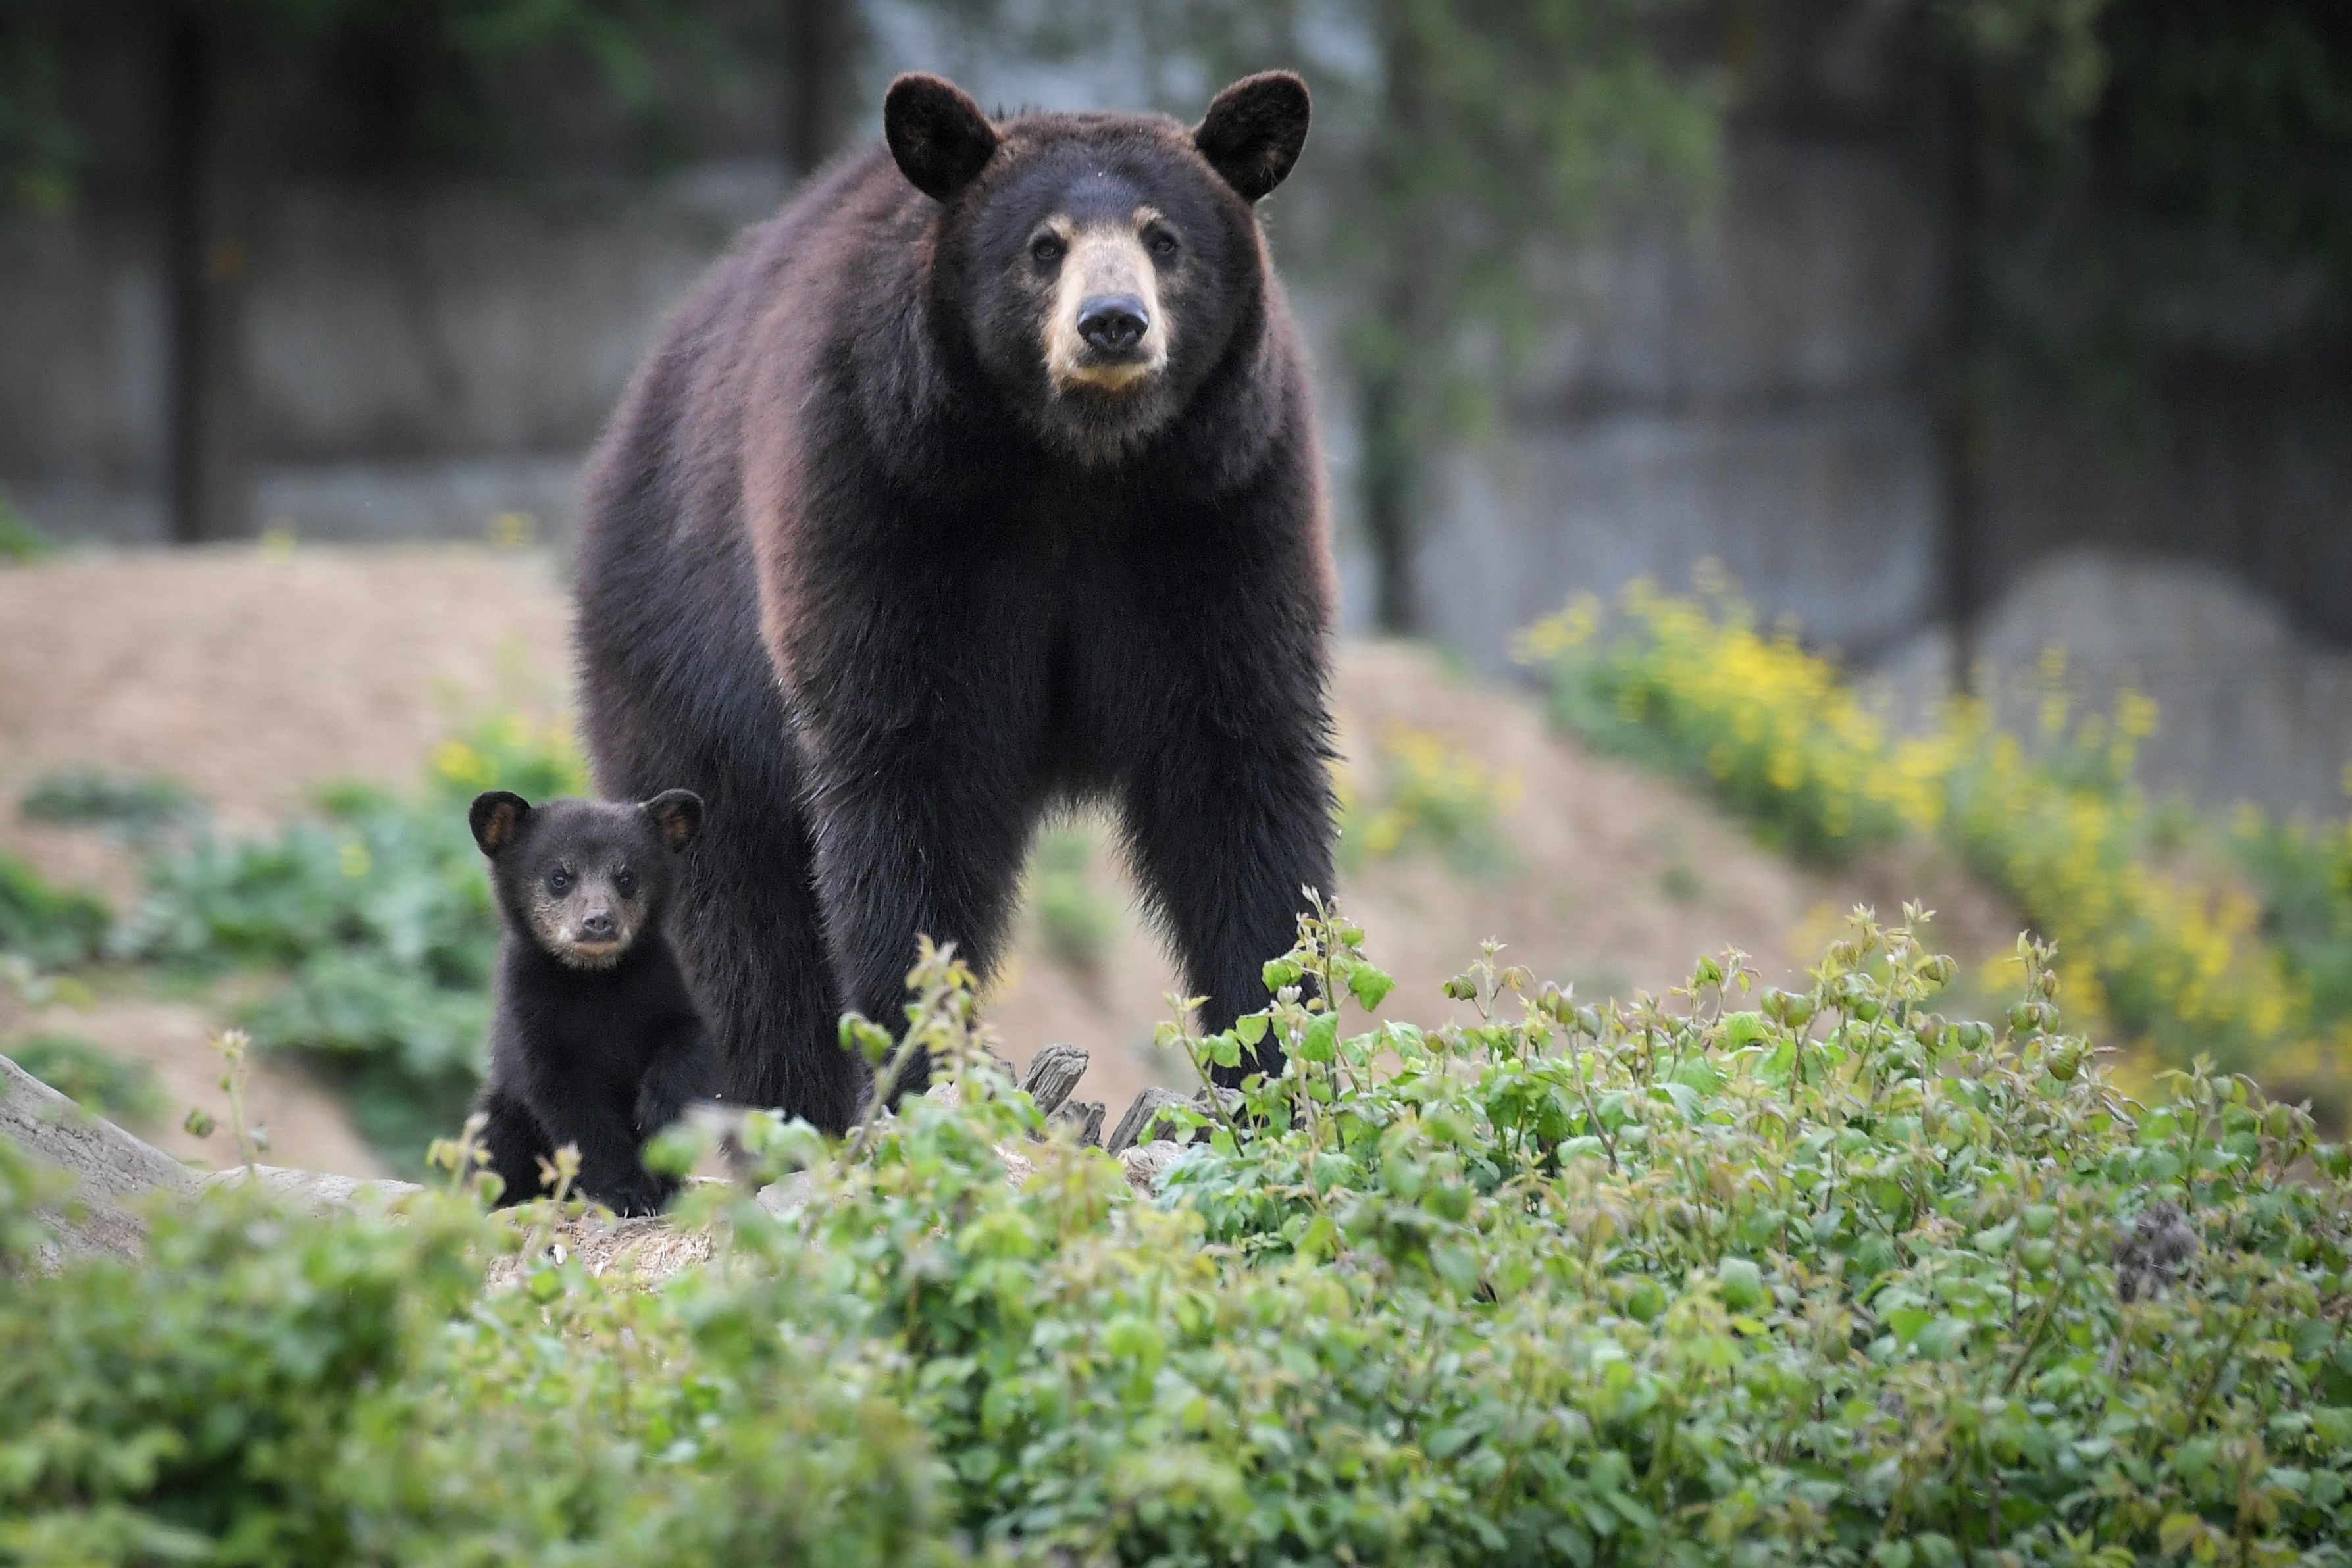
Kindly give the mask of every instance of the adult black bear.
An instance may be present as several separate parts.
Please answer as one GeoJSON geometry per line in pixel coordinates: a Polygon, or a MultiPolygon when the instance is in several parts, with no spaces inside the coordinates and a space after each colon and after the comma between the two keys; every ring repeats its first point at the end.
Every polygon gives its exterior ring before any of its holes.
{"type": "Polygon", "coordinates": [[[839,1128],[856,1118],[864,1067],[835,1044],[840,1008],[896,1023],[919,932],[953,943],[983,971],[1000,950],[1025,848],[1041,813],[1059,800],[1104,795],[1115,803],[1144,890],[1214,1029],[1265,1001],[1260,967],[1291,944],[1302,888],[1330,886],[1327,641],[1333,593],[1307,373],[1253,209],[1287,174],[1306,139],[1309,100],[1298,78],[1274,72],[1227,88],[1192,131],[1158,116],[1034,113],[994,123],[946,80],[902,76],[887,95],[884,148],[845,161],[739,246],[677,313],[626,395],[591,465],[581,519],[578,622],[589,749],[604,791],[625,797],[682,783],[708,802],[708,827],[681,887],[679,953],[726,1061],[727,1095],[839,1128]]]}

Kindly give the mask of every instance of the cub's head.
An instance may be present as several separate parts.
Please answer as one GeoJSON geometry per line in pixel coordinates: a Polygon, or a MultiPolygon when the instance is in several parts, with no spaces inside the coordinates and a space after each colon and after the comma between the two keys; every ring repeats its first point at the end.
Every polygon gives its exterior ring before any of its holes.
{"type": "Polygon", "coordinates": [[[494,790],[478,795],[468,810],[471,831],[488,862],[493,892],[512,930],[526,934],[547,953],[572,968],[610,968],[659,919],[673,881],[674,856],[693,841],[702,821],[702,801],[691,791],[673,789],[638,805],[565,798],[535,808],[514,793],[494,790]]]}
{"type": "Polygon", "coordinates": [[[1258,319],[1268,281],[1252,206],[1286,178],[1304,145],[1309,117],[1308,93],[1297,75],[1274,71],[1227,87],[1192,130],[1159,116],[1039,113],[992,123],[965,93],[937,76],[904,75],[892,83],[885,102],[886,139],[904,177],[942,206],[937,235],[935,290],[983,367],[1046,441],[1085,462],[1111,462],[1171,421],[1227,351],[1239,329],[1258,319]]]}

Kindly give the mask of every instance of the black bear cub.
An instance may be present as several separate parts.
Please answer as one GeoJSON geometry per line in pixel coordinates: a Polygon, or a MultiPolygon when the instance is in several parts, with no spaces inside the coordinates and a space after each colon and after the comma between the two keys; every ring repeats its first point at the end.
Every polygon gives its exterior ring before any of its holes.
{"type": "Polygon", "coordinates": [[[646,1171],[639,1155],[643,1142],[678,1117],[686,1103],[716,1089],[717,1060],[663,929],[677,854],[692,843],[702,822],[702,801],[691,791],[672,789],[638,805],[566,799],[534,807],[509,791],[485,791],[468,814],[506,928],[497,976],[489,1077],[478,1108],[488,1119],[482,1136],[508,1203],[525,1201],[542,1188],[540,1162],[568,1143],[580,1151],[577,1190],[623,1214],[657,1213],[675,1185],[646,1171]]]}

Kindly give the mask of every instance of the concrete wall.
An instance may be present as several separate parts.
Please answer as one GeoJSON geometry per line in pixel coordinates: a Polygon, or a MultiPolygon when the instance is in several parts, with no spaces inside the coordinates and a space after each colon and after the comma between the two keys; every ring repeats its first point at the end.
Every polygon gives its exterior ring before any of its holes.
{"type": "MultiPolygon", "coordinates": [[[[606,183],[528,193],[460,185],[397,193],[298,184],[272,199],[255,235],[248,324],[257,519],[310,538],[478,537],[492,516],[523,510],[560,528],[575,468],[666,311],[735,234],[780,205],[786,186],[772,164],[709,164],[650,185],[606,183]]],[[[0,292],[0,483],[40,526],[66,536],[143,543],[163,538],[164,313],[152,222],[109,203],[64,217],[0,224],[0,277],[26,282],[0,292]]]]}
{"type": "Polygon", "coordinates": [[[1434,630],[1487,668],[1501,668],[1509,632],[1582,590],[1609,594],[1636,575],[1680,587],[1698,559],[1717,558],[1761,605],[1801,617],[1812,636],[1865,653],[1895,640],[1932,612],[1938,501],[1932,406],[1916,386],[1938,330],[1937,214],[1893,154],[1839,143],[1758,140],[1734,154],[1722,211],[1699,246],[1667,234],[1581,258],[1576,267],[1588,304],[1550,344],[1517,393],[1500,439],[1464,446],[1446,465],[1444,504],[1421,551],[1420,588],[1434,630]]]}

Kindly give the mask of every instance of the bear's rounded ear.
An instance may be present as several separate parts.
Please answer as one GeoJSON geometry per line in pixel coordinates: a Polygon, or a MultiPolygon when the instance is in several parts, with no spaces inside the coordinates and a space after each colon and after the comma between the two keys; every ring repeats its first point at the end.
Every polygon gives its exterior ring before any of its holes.
{"type": "Polygon", "coordinates": [[[1303,79],[1288,70],[1252,75],[1226,88],[1215,98],[1193,134],[1194,145],[1208,162],[1245,200],[1254,203],[1272,192],[1287,176],[1304,147],[1309,121],[1309,96],[1303,79]]]}
{"type": "Polygon", "coordinates": [[[972,99],[945,78],[920,72],[896,77],[886,93],[884,114],[886,139],[899,170],[919,191],[944,203],[979,175],[999,145],[999,133],[972,99]]]}
{"type": "Polygon", "coordinates": [[[494,857],[514,841],[531,807],[520,796],[506,790],[484,791],[474,800],[469,810],[469,822],[474,838],[484,855],[494,857]]]}
{"type": "Polygon", "coordinates": [[[644,802],[641,808],[653,821],[667,849],[673,852],[680,852],[688,846],[698,835],[705,809],[699,796],[687,789],[673,789],[663,792],[644,802]]]}

